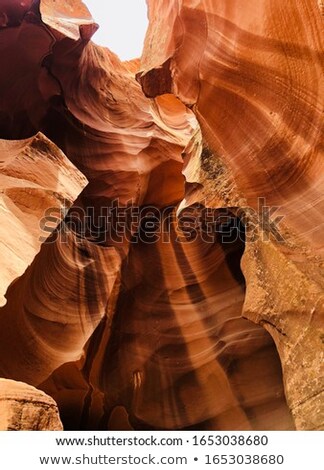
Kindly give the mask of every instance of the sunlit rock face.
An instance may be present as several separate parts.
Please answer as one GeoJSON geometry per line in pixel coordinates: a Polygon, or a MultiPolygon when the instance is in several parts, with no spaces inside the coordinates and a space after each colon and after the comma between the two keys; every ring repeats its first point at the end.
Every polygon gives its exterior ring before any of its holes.
{"type": "MultiPolygon", "coordinates": [[[[12,229],[11,248],[17,258],[26,245],[28,269],[6,291],[6,304],[0,311],[0,376],[38,386],[57,401],[65,429],[287,429],[320,427],[321,360],[319,295],[321,283],[319,246],[310,242],[320,242],[315,224],[315,211],[320,218],[320,179],[318,98],[309,79],[297,82],[299,60],[316,71],[319,46],[315,27],[298,39],[303,49],[287,55],[285,47],[298,45],[278,35],[281,27],[272,13],[288,7],[270,1],[271,9],[247,1],[245,14],[231,2],[149,2],[151,20],[142,61],[121,62],[112,52],[89,41],[97,26],[80,0],[65,2],[50,0],[20,4],[0,0],[1,55],[11,68],[0,71],[0,149],[3,162],[7,161],[2,177],[7,182],[9,166],[16,165],[17,175],[37,174],[37,183],[48,196],[25,198],[14,192],[4,193],[37,222],[49,206],[57,208],[62,198],[74,201],[64,220],[44,219],[54,229],[32,262],[34,254],[28,247],[29,240],[12,229]],[[308,140],[295,131],[295,153],[290,154],[289,142],[278,158],[276,148],[297,120],[311,132],[308,140]],[[278,225],[262,217],[264,205],[279,205],[286,219],[278,225]],[[41,139],[44,144],[37,153],[37,170],[28,170],[25,152],[41,139]],[[267,74],[270,54],[279,79],[273,81],[267,74]],[[273,98],[274,112],[262,118],[273,98]],[[267,199],[258,212],[258,197],[267,199]],[[72,163],[51,157],[54,147],[56,154],[72,163]],[[61,187],[55,194],[51,192],[59,180],[61,187]],[[314,219],[308,221],[307,206],[314,219]],[[269,31],[263,31],[269,17],[269,31]],[[280,174],[289,181],[285,187],[280,174]]],[[[4,250],[3,287],[24,270],[13,268],[9,252],[4,250]]]]}
{"type": "Polygon", "coordinates": [[[0,379],[0,431],[59,431],[63,429],[62,424],[60,420],[58,408],[54,400],[43,392],[33,387],[23,383],[10,380],[0,379]]]}
{"type": "Polygon", "coordinates": [[[147,96],[172,92],[193,110],[199,121],[206,146],[188,159],[184,174],[189,185],[184,204],[202,203],[216,207],[232,206],[240,208],[241,217],[253,226],[253,235],[248,237],[242,266],[247,288],[242,315],[266,328],[274,338],[281,358],[287,400],[299,429],[322,429],[324,420],[323,321],[323,103],[323,16],[317,1],[283,2],[279,0],[246,1],[243,7],[240,1],[178,0],[174,2],[149,0],[150,23],[139,79],[147,96]],[[251,208],[258,213],[257,219],[251,217],[251,208]],[[275,224],[270,224],[267,214],[271,214],[275,224]],[[214,187],[211,180],[218,181],[214,187]]]}

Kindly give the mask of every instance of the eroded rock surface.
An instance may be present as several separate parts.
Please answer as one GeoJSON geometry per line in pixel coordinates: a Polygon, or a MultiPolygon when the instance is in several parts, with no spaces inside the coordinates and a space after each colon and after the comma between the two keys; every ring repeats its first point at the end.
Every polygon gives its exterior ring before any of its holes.
{"type": "Polygon", "coordinates": [[[33,387],[21,382],[17,382],[10,380],[0,379],[0,430],[5,431],[61,431],[63,428],[60,420],[58,408],[54,400],[43,392],[33,387]]]}
{"type": "MultiPolygon", "coordinates": [[[[80,0],[24,2],[24,11],[0,1],[3,21],[1,55],[10,65],[10,84],[8,71],[0,71],[0,126],[5,158],[31,144],[29,138],[40,131],[55,143],[89,182],[81,192],[73,182],[74,202],[67,216],[43,246],[29,268],[6,292],[7,303],[0,313],[0,375],[38,385],[56,400],[66,429],[295,429],[317,429],[323,427],[323,392],[322,240],[319,233],[322,221],[322,97],[320,13],[315,0],[302,1],[298,7],[290,2],[248,0],[243,9],[237,1],[184,0],[149,2],[150,24],[142,60],[123,63],[112,52],[89,41],[97,26],[80,0]],[[108,217],[116,206],[122,215],[118,222],[108,217]],[[273,220],[273,207],[284,220],[273,220]],[[206,228],[206,209],[212,224],[206,228]]],[[[41,156],[38,176],[44,173],[49,151],[41,156]]],[[[80,175],[71,165],[67,171],[79,183],[80,175]]],[[[35,213],[36,202],[30,201],[26,210],[35,213]]]]}
{"type": "Polygon", "coordinates": [[[142,73],[138,76],[148,96],[172,92],[193,109],[198,119],[205,142],[193,158],[189,156],[184,173],[191,186],[186,204],[200,203],[217,208],[236,207],[252,227],[254,234],[247,242],[242,267],[247,286],[243,315],[266,328],[275,340],[282,362],[287,400],[299,428],[308,429],[322,428],[324,415],[323,326],[323,174],[323,19],[316,0],[293,2],[248,0],[243,6],[239,1],[178,0],[174,2],[156,2],[148,1],[151,21],[142,60],[142,73]],[[258,218],[250,218],[251,208],[258,218]],[[279,224],[269,224],[270,213],[273,220],[279,224]]]}
{"type": "Polygon", "coordinates": [[[46,239],[59,223],[82,189],[87,183],[86,179],[69,161],[61,151],[42,134],[26,140],[14,141],[0,140],[0,253],[1,259],[0,282],[0,306],[6,303],[5,294],[9,285],[18,277],[23,274],[38,252],[42,242],[46,239]]]}

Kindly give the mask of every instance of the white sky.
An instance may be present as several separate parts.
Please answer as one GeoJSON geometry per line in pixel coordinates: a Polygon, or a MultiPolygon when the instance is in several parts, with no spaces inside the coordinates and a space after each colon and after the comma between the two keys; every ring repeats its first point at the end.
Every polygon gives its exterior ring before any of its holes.
{"type": "Polygon", "coordinates": [[[142,52],[145,34],[148,26],[146,0],[82,0],[87,6],[93,17],[100,27],[98,31],[93,37],[93,41],[98,44],[107,47],[117,54],[121,60],[127,60],[140,57],[142,52]]]}

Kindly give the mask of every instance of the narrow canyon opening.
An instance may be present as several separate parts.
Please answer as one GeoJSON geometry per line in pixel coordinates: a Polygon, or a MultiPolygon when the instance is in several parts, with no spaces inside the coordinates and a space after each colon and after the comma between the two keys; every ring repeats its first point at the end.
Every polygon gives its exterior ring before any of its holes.
{"type": "Polygon", "coordinates": [[[144,40],[148,25],[148,19],[147,6],[145,0],[119,0],[115,2],[110,2],[99,0],[84,0],[99,28],[92,38],[93,42],[101,46],[107,47],[113,52],[117,54],[122,61],[136,59],[141,56],[144,44],[144,40]]]}

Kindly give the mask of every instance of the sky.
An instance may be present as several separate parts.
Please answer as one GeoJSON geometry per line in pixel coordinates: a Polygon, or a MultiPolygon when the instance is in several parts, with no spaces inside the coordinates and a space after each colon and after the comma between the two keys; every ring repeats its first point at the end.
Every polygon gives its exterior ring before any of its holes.
{"type": "Polygon", "coordinates": [[[93,36],[92,40],[99,45],[106,46],[118,55],[121,60],[129,60],[141,56],[146,30],[148,25],[146,0],[82,0],[87,6],[93,17],[100,27],[96,34],[93,36]]]}

